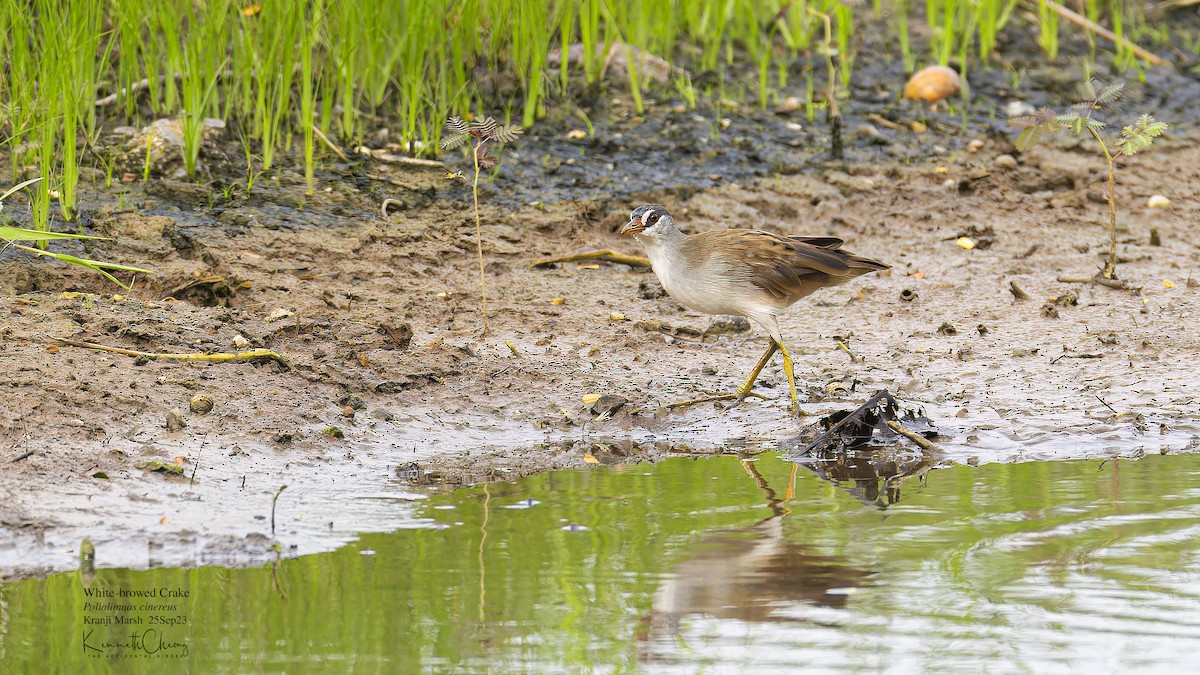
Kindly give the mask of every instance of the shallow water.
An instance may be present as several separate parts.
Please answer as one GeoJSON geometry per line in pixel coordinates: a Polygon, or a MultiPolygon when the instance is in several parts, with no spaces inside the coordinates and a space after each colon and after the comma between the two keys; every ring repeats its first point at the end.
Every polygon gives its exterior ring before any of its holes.
{"type": "Polygon", "coordinates": [[[196,672],[320,672],[630,670],[691,672],[876,669],[904,671],[991,669],[1041,672],[1181,668],[1193,663],[1200,641],[1200,455],[1170,455],[1131,460],[1039,462],[934,468],[917,456],[853,458],[847,461],[797,464],[773,455],[747,461],[728,456],[558,472],[434,496],[422,504],[418,528],[365,536],[347,548],[249,569],[105,569],[102,546],[94,573],[71,573],[2,584],[0,654],[6,673],[42,669],[48,661],[67,672],[145,671],[188,668],[196,672]]]}

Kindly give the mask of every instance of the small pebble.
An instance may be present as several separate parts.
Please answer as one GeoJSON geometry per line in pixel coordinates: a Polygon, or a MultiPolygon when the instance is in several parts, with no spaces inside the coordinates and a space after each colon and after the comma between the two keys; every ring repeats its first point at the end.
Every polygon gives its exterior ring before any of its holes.
{"type": "Polygon", "coordinates": [[[168,431],[173,432],[179,431],[187,426],[185,419],[181,410],[175,408],[169,410],[166,415],[166,427],[168,431]]]}
{"type": "Polygon", "coordinates": [[[857,133],[862,136],[874,139],[880,139],[882,136],[881,132],[873,125],[865,123],[857,127],[857,133]]]}
{"type": "Polygon", "coordinates": [[[1023,101],[1011,101],[1004,106],[1004,115],[1009,118],[1014,118],[1033,115],[1038,111],[1034,106],[1023,101]]]}
{"type": "Polygon", "coordinates": [[[1017,163],[1015,158],[1009,154],[1001,154],[994,158],[993,164],[996,168],[1001,169],[1009,170],[1017,168],[1017,163]]]}
{"type": "Polygon", "coordinates": [[[776,113],[788,113],[796,111],[804,107],[804,101],[797,97],[793,96],[789,96],[778,102],[775,108],[776,113]]]}
{"type": "Polygon", "coordinates": [[[249,342],[244,336],[240,335],[235,335],[232,339],[232,343],[235,348],[240,350],[245,348],[249,346],[249,342]]]}
{"type": "Polygon", "coordinates": [[[1147,208],[1164,208],[1170,205],[1171,201],[1167,198],[1165,196],[1156,194],[1150,197],[1147,202],[1147,208]]]}

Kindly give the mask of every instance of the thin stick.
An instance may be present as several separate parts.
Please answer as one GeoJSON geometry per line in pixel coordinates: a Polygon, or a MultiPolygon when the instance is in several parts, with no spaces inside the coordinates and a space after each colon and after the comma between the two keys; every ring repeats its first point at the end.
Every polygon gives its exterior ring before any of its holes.
{"type": "Polygon", "coordinates": [[[1105,401],[1098,395],[1095,395],[1095,398],[1100,402],[1107,408],[1115,415],[1121,415],[1118,411],[1105,401]]]}
{"type": "Polygon", "coordinates": [[[591,251],[538,260],[531,263],[530,268],[544,267],[561,263],[585,261],[601,261],[627,265],[633,267],[651,267],[648,259],[643,257],[624,254],[611,250],[605,250],[591,251]]]}
{"type": "Polygon", "coordinates": [[[234,362],[249,361],[257,359],[267,359],[274,360],[286,369],[291,370],[290,364],[279,353],[265,349],[256,349],[235,353],[212,353],[208,354],[200,353],[189,354],[173,353],[156,353],[144,352],[57,337],[50,338],[63,345],[96,350],[153,360],[165,359],[210,362],[234,362]]]}
{"type": "Polygon", "coordinates": [[[393,154],[383,150],[373,151],[364,145],[356,149],[359,154],[366,154],[379,161],[392,164],[403,164],[434,168],[441,168],[445,166],[445,163],[441,161],[410,157],[393,154]]]}
{"type": "Polygon", "coordinates": [[[200,459],[204,445],[207,440],[207,434],[206,434],[198,450],[192,474],[189,481],[189,485],[194,485],[195,476],[200,464],[200,459]]]}
{"type": "Polygon", "coordinates": [[[916,433],[904,427],[898,422],[894,420],[888,420],[887,424],[892,430],[910,440],[925,450],[938,450],[937,446],[928,440],[916,433]]]}
{"type": "Polygon", "coordinates": [[[1118,290],[1140,290],[1141,287],[1131,286],[1128,281],[1122,280],[1105,278],[1101,273],[1097,273],[1094,277],[1074,277],[1063,275],[1058,276],[1056,280],[1062,283],[1094,283],[1118,290]]]}
{"type": "Polygon", "coordinates": [[[1142,59],[1154,65],[1160,65],[1165,62],[1162,58],[1142,48],[1124,37],[1118,36],[1109,30],[1079,14],[1051,0],[1045,0],[1043,4],[1062,18],[1088,31],[1096,34],[1114,43],[1118,43],[1129,49],[1142,59]]]}
{"type": "Polygon", "coordinates": [[[279,496],[287,487],[286,483],[280,487],[273,496],[271,508],[271,516],[270,520],[271,524],[271,536],[275,537],[275,516],[277,500],[279,496]]]}
{"type": "MultiPolygon", "coordinates": [[[[710,396],[703,398],[667,404],[661,407],[670,410],[675,410],[700,404],[714,402],[736,399],[739,395],[736,393],[721,394],[710,396]]],[[[767,396],[754,392],[750,392],[746,394],[746,398],[752,397],[764,400],[768,400],[767,396]]]]}
{"type": "Polygon", "coordinates": [[[848,346],[846,343],[840,340],[834,340],[837,347],[848,355],[852,363],[856,363],[861,362],[861,358],[856,355],[848,346]]]}
{"type": "MultiPolygon", "coordinates": [[[[124,95],[131,92],[136,92],[141,89],[149,87],[150,82],[148,77],[137,82],[133,83],[131,87],[125,88],[121,88],[119,92],[115,92],[102,98],[98,99],[94,102],[95,106],[100,107],[110,105],[116,103],[120,95],[124,95]]],[[[164,80],[165,76],[160,76],[160,81],[164,80]]]]}
{"type": "Polygon", "coordinates": [[[349,160],[345,154],[314,124],[312,127],[314,132],[321,141],[345,163],[349,163],[349,160]]]}

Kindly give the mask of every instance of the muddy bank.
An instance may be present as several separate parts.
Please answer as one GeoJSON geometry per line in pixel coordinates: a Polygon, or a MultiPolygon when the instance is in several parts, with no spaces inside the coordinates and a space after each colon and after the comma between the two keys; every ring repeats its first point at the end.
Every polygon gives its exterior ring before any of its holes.
{"type": "MultiPolygon", "coordinates": [[[[662,298],[651,273],[607,264],[528,269],[532,259],[590,248],[635,249],[614,233],[633,203],[552,203],[486,213],[485,230],[492,333],[481,338],[468,212],[450,199],[388,219],[369,215],[367,197],[346,183],[333,183],[328,202],[358,205],[357,217],[301,221],[317,211],[292,211],[285,225],[229,226],[201,211],[159,204],[149,214],[130,210],[96,214],[95,230],[121,236],[102,253],[128,261],[155,260],[155,279],[119,296],[71,269],[10,258],[3,263],[10,288],[0,361],[11,411],[3,426],[4,568],[14,574],[69,566],[80,536],[91,535],[106,565],[141,565],[267,560],[277,539],[288,555],[321,549],[361,531],[411,525],[401,502],[420,498],[420,483],[458,484],[562,467],[660,458],[677,451],[760,451],[795,435],[803,423],[786,417],[786,383],[774,362],[759,385],[768,398],[724,414],[711,405],[656,416],[659,405],[735,387],[758,355],[760,336],[743,331],[698,338],[647,331],[636,322],[650,319],[702,330],[711,322],[662,298]],[[201,364],[149,360],[53,344],[56,335],[148,352],[234,351],[239,344],[276,350],[289,362],[201,364]],[[627,401],[605,420],[583,401],[587,394],[607,394],[627,401]],[[181,477],[136,468],[151,458],[182,465],[181,477]],[[213,398],[212,413],[191,413],[188,402],[199,394],[213,398]],[[165,429],[170,409],[184,411],[185,429],[165,429]],[[281,485],[275,534],[269,527],[271,499],[281,485]],[[38,290],[45,287],[81,289],[78,295],[38,290]]],[[[1095,169],[1088,156],[1054,149],[1026,154],[1015,170],[995,170],[991,152],[961,153],[877,172],[801,174],[755,184],[726,184],[682,197],[666,191],[638,196],[668,204],[690,229],[746,226],[843,236],[856,252],[891,262],[895,269],[809,298],[783,320],[812,414],[857,405],[869,392],[885,387],[926,410],[943,429],[944,461],[981,462],[1193,451],[1200,437],[1196,318],[1200,252],[1189,229],[1197,214],[1189,198],[1200,160],[1189,140],[1180,138],[1124,168],[1120,275],[1142,288],[1136,293],[1056,280],[1093,273],[1103,251],[1105,207],[1088,197],[1095,169]],[[1143,208],[1151,193],[1173,198],[1169,209],[1143,208]],[[977,248],[965,251],[954,242],[963,233],[976,237],[977,248]],[[1009,288],[1014,283],[1030,297],[1018,301],[1009,288]],[[986,173],[961,190],[960,178],[986,173]]],[[[441,176],[416,173],[406,179],[436,182],[441,176]]]]}
{"type": "MultiPolygon", "coordinates": [[[[286,170],[248,190],[228,190],[238,179],[211,148],[212,182],[198,185],[167,177],[104,189],[99,175],[84,195],[86,231],[115,238],[62,250],[156,269],[124,293],[79,270],[6,251],[0,257],[7,320],[0,327],[0,381],[7,383],[9,414],[0,420],[0,571],[11,576],[70,567],[80,538],[91,536],[102,565],[234,564],[322,550],[362,532],[417,524],[403,505],[429,489],[567,467],[658,459],[682,452],[762,451],[795,436],[808,421],[786,417],[787,386],[776,361],[758,385],[767,398],[724,413],[709,404],[666,414],[661,405],[735,388],[758,357],[762,335],[710,329],[711,319],[685,310],[664,296],[650,272],[605,263],[529,268],[537,258],[602,248],[641,253],[615,232],[635,205],[663,202],[689,231],[736,226],[842,237],[854,252],[891,263],[893,269],[801,301],[780,323],[796,361],[807,413],[854,407],[881,387],[925,410],[944,431],[938,462],[981,463],[1195,451],[1200,443],[1200,335],[1196,330],[1200,258],[1193,193],[1200,162],[1189,120],[1173,121],[1173,135],[1120,167],[1120,272],[1138,291],[1059,281],[1094,274],[1105,250],[1106,205],[1098,198],[1103,168],[1090,148],[1067,141],[1013,157],[1010,135],[985,118],[1013,95],[996,82],[963,117],[874,97],[847,104],[848,160],[832,163],[821,153],[828,136],[820,125],[755,110],[681,112],[668,99],[640,117],[618,100],[594,110],[600,133],[574,140],[569,116],[552,117],[514,147],[483,194],[484,247],[492,332],[482,337],[469,189],[445,176],[462,162],[427,168],[361,159],[324,166],[316,195],[305,196],[300,174],[286,170]],[[56,337],[151,353],[207,353],[270,348],[287,360],[223,363],[154,360],[62,345],[56,337]],[[213,400],[211,413],[190,411],[197,395],[213,400]],[[182,412],[185,428],[166,428],[170,411],[182,412]],[[1171,199],[1169,208],[1146,208],[1155,193],[1171,199]],[[384,198],[399,200],[400,209],[380,216],[384,198]],[[181,468],[178,474],[152,470],[154,460],[181,468]],[[667,322],[675,332],[646,330],[646,322],[667,322]]],[[[1194,94],[1195,82],[1155,71],[1147,99],[1167,109],[1194,94]]],[[[864,82],[888,75],[867,69],[864,82]]]]}

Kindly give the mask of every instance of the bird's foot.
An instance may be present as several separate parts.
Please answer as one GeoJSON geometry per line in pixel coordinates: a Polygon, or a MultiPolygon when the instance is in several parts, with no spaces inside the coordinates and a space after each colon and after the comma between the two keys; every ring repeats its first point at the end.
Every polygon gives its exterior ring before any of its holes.
{"type": "Polygon", "coordinates": [[[789,403],[788,412],[791,417],[800,418],[802,417],[813,416],[813,413],[810,413],[800,408],[798,401],[794,399],[789,403]]]}

